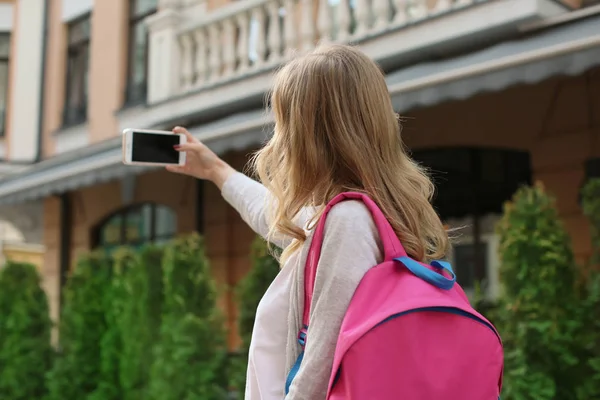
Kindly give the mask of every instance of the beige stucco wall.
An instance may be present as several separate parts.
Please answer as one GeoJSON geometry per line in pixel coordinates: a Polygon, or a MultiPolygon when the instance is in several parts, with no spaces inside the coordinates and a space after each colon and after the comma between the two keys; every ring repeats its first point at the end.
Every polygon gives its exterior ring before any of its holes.
{"type": "MultiPolygon", "coordinates": [[[[128,42],[127,24],[128,20],[128,2],[120,0],[105,0],[95,2],[94,9],[91,15],[91,28],[89,84],[87,133],[90,144],[118,135],[115,114],[123,105],[126,77],[128,42]]],[[[50,1],[50,8],[46,73],[46,113],[44,123],[44,157],[55,155],[55,133],[61,129],[63,108],[65,99],[66,77],[67,37],[68,25],[61,20],[62,1],[50,1]]]]}
{"type": "Polygon", "coordinates": [[[43,156],[48,157],[54,154],[54,139],[53,135],[60,127],[62,123],[62,115],[64,103],[66,84],[66,48],[67,30],[66,25],[61,21],[62,1],[50,1],[48,12],[48,27],[45,75],[45,89],[44,98],[45,108],[43,126],[43,156]]]}
{"type": "Polygon", "coordinates": [[[43,266],[44,250],[43,246],[22,244],[4,244],[2,247],[2,258],[15,262],[28,263],[34,265],[39,272],[43,272],[43,266]]]}
{"type": "Polygon", "coordinates": [[[97,142],[118,135],[116,120],[114,114],[123,104],[125,88],[127,62],[128,40],[127,24],[128,20],[128,1],[118,0],[103,0],[94,2],[94,10],[92,14],[92,21],[89,92],[90,94],[88,115],[90,136],[91,142],[97,142]]]}

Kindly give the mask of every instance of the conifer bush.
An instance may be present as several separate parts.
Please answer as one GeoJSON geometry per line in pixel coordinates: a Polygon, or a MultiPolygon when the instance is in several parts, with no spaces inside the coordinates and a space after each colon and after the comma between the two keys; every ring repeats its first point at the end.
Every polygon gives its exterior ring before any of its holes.
{"type": "Polygon", "coordinates": [[[576,391],[581,379],[581,372],[578,346],[574,341],[578,331],[577,310],[580,305],[575,288],[579,272],[572,249],[570,239],[559,218],[554,199],[546,193],[541,183],[533,187],[520,189],[505,207],[505,212],[497,228],[500,239],[499,253],[501,260],[500,274],[504,292],[500,305],[493,318],[504,341],[505,353],[505,371],[503,399],[516,400],[577,399],[576,391]]]}
{"type": "Polygon", "coordinates": [[[162,315],[160,337],[151,371],[150,398],[154,400],[220,400],[227,397],[226,361],[227,357],[226,344],[223,320],[217,310],[217,291],[204,250],[204,242],[199,236],[194,235],[174,241],[166,248],[163,265],[163,279],[165,298],[162,315]]]}
{"type": "Polygon", "coordinates": [[[112,266],[110,257],[102,253],[93,253],[80,258],[63,291],[63,303],[60,324],[60,345],[53,368],[49,372],[47,378],[49,393],[48,400],[82,400],[87,398],[99,389],[102,373],[102,355],[101,344],[108,327],[105,303],[105,296],[111,285],[112,266]]]}
{"type": "Polygon", "coordinates": [[[129,270],[124,282],[125,300],[120,311],[120,323],[122,338],[122,349],[120,355],[120,382],[123,388],[123,396],[118,400],[143,400],[147,399],[150,380],[150,369],[153,362],[154,348],[160,339],[160,332],[161,312],[163,300],[163,288],[162,264],[164,252],[164,246],[148,245],[141,250],[135,266],[129,270]]]}
{"type": "Polygon", "coordinates": [[[104,310],[107,326],[100,343],[101,359],[99,381],[96,391],[88,400],[124,400],[127,393],[120,380],[120,376],[122,371],[121,364],[127,328],[123,323],[123,315],[127,306],[131,301],[130,295],[127,290],[127,284],[130,274],[139,267],[138,257],[131,249],[123,248],[113,253],[113,268],[111,278],[103,297],[104,310]]]}
{"type": "Polygon", "coordinates": [[[52,350],[50,343],[51,323],[46,295],[40,285],[40,278],[35,266],[28,264],[9,261],[0,271],[0,399],[13,400],[27,400],[43,398],[46,394],[45,375],[51,364],[52,350]]]}
{"type": "Polygon", "coordinates": [[[582,205],[583,211],[590,223],[592,246],[592,255],[587,269],[588,273],[583,288],[583,300],[580,309],[581,330],[578,342],[582,343],[582,362],[583,368],[588,368],[581,374],[584,378],[578,392],[579,399],[593,399],[600,398],[600,318],[600,264],[600,179],[593,179],[584,186],[582,193],[582,205]]]}

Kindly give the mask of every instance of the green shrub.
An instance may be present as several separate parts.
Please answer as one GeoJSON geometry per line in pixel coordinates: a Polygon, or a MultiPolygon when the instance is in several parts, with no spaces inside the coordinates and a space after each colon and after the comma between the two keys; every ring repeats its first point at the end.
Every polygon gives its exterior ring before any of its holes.
{"type": "Polygon", "coordinates": [[[135,267],[130,270],[125,281],[126,301],[122,304],[120,312],[120,322],[122,334],[122,349],[120,357],[120,381],[124,390],[123,397],[118,400],[142,400],[146,399],[150,378],[150,369],[153,362],[153,350],[160,337],[160,326],[163,297],[162,284],[162,264],[164,249],[159,246],[149,245],[144,247],[139,255],[139,261],[135,267]]]}
{"type": "Polygon", "coordinates": [[[174,241],[166,250],[163,266],[165,300],[161,325],[160,338],[151,372],[150,398],[156,400],[203,400],[224,399],[226,395],[226,348],[223,319],[219,316],[216,305],[217,293],[215,282],[212,276],[204,252],[204,244],[201,238],[196,235],[174,241]]]}
{"type": "Polygon", "coordinates": [[[267,244],[262,238],[258,237],[253,244],[251,255],[252,266],[250,271],[247,275],[239,284],[237,290],[237,302],[239,311],[238,324],[239,333],[242,343],[239,354],[232,367],[230,383],[233,388],[237,389],[238,393],[242,393],[245,386],[246,373],[248,358],[248,352],[258,304],[271,283],[277,275],[280,269],[280,263],[271,255],[267,244]]]}
{"type": "Polygon", "coordinates": [[[0,399],[13,400],[27,400],[43,398],[46,394],[45,376],[51,364],[52,349],[50,343],[51,323],[46,295],[40,285],[40,278],[35,266],[22,263],[8,262],[0,272],[0,399]]]}
{"type": "Polygon", "coordinates": [[[580,309],[581,331],[579,335],[582,346],[582,365],[588,368],[583,374],[585,379],[578,391],[579,399],[595,399],[600,398],[600,321],[598,317],[600,313],[600,272],[598,268],[600,264],[600,179],[594,179],[586,184],[582,192],[582,203],[583,211],[590,222],[593,252],[589,268],[588,276],[583,289],[583,299],[580,309]]]}
{"type": "Polygon", "coordinates": [[[582,193],[582,204],[584,213],[590,222],[593,252],[592,259],[592,265],[597,268],[600,267],[600,179],[596,178],[588,182],[584,187],[582,193]]]}
{"type": "Polygon", "coordinates": [[[60,324],[60,348],[54,366],[48,375],[49,400],[84,400],[98,389],[102,372],[101,342],[107,330],[107,323],[105,309],[104,297],[110,287],[111,273],[111,261],[109,257],[100,253],[93,253],[80,259],[74,271],[68,280],[63,292],[64,300],[60,324]]]}
{"type": "Polygon", "coordinates": [[[130,298],[127,289],[127,281],[130,274],[137,268],[139,263],[135,253],[128,249],[124,248],[113,253],[113,263],[112,278],[103,297],[104,310],[107,326],[100,344],[101,358],[99,382],[98,387],[89,400],[124,400],[126,392],[120,380],[121,367],[120,363],[123,352],[126,329],[122,322],[125,309],[130,302],[130,298]]]}
{"type": "Polygon", "coordinates": [[[575,289],[578,272],[570,242],[570,238],[559,219],[554,200],[546,194],[542,186],[538,184],[534,187],[520,189],[509,204],[505,205],[505,213],[497,228],[500,239],[500,249],[501,263],[500,272],[504,293],[500,306],[494,314],[494,320],[504,341],[505,349],[505,387],[503,397],[510,400],[576,399],[576,390],[581,381],[577,345],[574,341],[578,328],[577,311],[579,304],[575,289]]]}

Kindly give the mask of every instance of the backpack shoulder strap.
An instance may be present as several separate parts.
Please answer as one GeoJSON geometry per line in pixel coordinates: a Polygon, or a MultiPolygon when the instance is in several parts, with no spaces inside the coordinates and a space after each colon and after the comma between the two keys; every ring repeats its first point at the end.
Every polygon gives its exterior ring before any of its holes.
{"type": "Polygon", "coordinates": [[[310,314],[310,310],[313,294],[318,262],[320,257],[324,233],[326,218],[332,207],[341,202],[347,200],[360,200],[366,205],[372,216],[380,236],[383,245],[384,257],[384,261],[392,261],[394,258],[407,256],[405,251],[389,222],[375,202],[363,193],[351,192],[340,193],[327,204],[323,213],[319,220],[315,230],[308,254],[305,266],[304,283],[304,301],[303,326],[307,329],[309,325],[310,314]]]}

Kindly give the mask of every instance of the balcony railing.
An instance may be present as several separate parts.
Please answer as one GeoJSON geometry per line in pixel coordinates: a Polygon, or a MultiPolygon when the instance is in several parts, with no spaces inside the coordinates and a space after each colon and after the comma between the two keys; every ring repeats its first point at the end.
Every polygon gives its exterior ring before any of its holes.
{"type": "Polygon", "coordinates": [[[323,42],[332,41],[343,42],[356,41],[448,12],[452,10],[466,7],[482,1],[474,0],[307,0],[247,0],[208,15],[202,23],[181,30],[178,37],[181,52],[180,65],[180,90],[184,92],[223,80],[230,80],[234,77],[246,74],[250,71],[279,64],[287,56],[297,50],[310,50],[319,41],[323,42]]]}
{"type": "MultiPolygon", "coordinates": [[[[151,103],[241,77],[257,71],[270,69],[279,64],[296,51],[308,51],[319,42],[357,42],[456,11],[494,0],[244,0],[204,14],[200,17],[192,17],[186,22],[186,10],[174,7],[170,10],[163,10],[148,22],[159,26],[163,33],[168,31],[158,19],[161,13],[165,19],[176,26],[171,29],[170,37],[152,38],[150,57],[162,58],[162,89],[150,90],[149,99],[151,103]],[[163,46],[159,56],[155,48],[163,46]],[[174,39],[175,45],[165,44],[174,39]],[[164,56],[173,59],[166,62],[164,56]]],[[[154,82],[155,87],[161,87],[160,83],[154,82]]]]}

